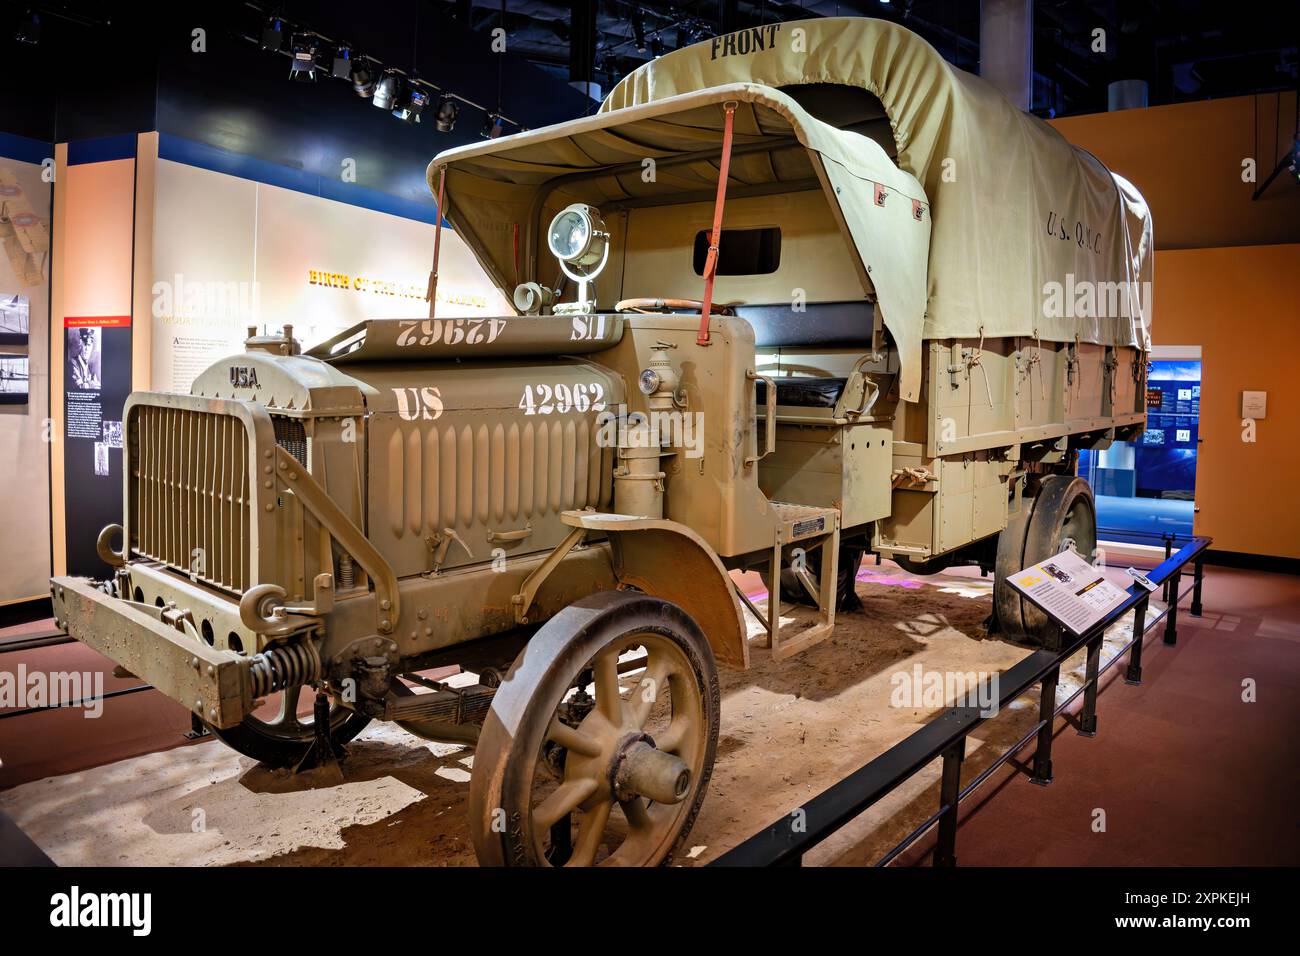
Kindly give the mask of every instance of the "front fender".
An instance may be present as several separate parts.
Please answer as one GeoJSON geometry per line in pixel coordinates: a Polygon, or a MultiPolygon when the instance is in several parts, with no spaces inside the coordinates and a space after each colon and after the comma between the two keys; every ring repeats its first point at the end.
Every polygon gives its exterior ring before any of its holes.
{"type": "Polygon", "coordinates": [[[718,661],[738,669],[748,668],[749,656],[746,624],[729,573],[707,543],[689,527],[669,520],[598,512],[566,511],[561,516],[566,524],[604,533],[610,541],[615,575],[619,582],[679,605],[697,621],[707,638],[718,661]]]}

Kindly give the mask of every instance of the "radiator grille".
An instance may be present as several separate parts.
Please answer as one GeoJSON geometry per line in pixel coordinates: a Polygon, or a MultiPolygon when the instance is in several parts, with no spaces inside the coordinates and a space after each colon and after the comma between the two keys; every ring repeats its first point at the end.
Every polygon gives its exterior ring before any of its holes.
{"type": "Polygon", "coordinates": [[[273,416],[272,419],[276,443],[283,448],[300,463],[303,467],[307,467],[307,442],[304,425],[300,420],[292,419],[282,416],[273,416]]]}
{"type": "Polygon", "coordinates": [[[136,407],[133,422],[131,521],[132,548],[138,555],[166,563],[205,582],[229,590],[242,591],[250,587],[250,556],[249,441],[243,422],[230,416],[192,410],[143,405],[136,407]]]}

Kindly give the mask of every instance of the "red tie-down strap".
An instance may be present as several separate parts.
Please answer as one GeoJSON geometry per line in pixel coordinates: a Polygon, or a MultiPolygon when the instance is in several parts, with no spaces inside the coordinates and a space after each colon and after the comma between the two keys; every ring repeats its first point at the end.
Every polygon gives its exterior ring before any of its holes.
{"type": "Polygon", "coordinates": [[[437,199],[435,230],[435,239],[432,266],[429,279],[426,298],[429,303],[429,319],[434,318],[436,309],[436,293],[438,281],[438,272],[440,251],[441,226],[443,219],[443,212],[446,166],[440,169],[437,199]]]}
{"type": "Polygon", "coordinates": [[[697,337],[697,345],[706,346],[710,343],[709,324],[714,285],[718,262],[721,229],[732,144],[734,114],[738,103],[729,102],[724,105],[725,113],[722,148],[712,228],[704,272],[705,283],[701,311],[701,321],[697,337]]]}

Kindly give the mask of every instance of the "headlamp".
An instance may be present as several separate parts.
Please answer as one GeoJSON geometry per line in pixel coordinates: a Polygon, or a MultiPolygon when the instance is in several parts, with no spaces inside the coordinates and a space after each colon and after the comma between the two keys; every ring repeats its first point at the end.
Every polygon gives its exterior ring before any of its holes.
{"type": "Polygon", "coordinates": [[[607,245],[608,237],[604,222],[596,208],[585,204],[576,203],[567,207],[555,216],[548,232],[548,246],[552,254],[561,262],[580,267],[595,265],[602,260],[607,245]]]}

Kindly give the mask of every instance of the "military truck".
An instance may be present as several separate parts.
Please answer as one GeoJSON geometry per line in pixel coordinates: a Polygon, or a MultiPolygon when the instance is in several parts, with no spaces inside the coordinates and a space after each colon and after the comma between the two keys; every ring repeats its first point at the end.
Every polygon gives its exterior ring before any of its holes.
{"type": "Polygon", "coordinates": [[[617,85],[595,116],[440,153],[427,172],[441,210],[518,313],[486,318],[373,319],[304,352],[290,332],[248,336],[246,352],[212,365],[187,394],[134,393],[126,404],[124,519],[97,539],[111,580],[53,579],[55,613],[70,633],[175,699],[238,752],[281,768],[321,759],[377,718],[427,738],[474,745],[469,828],[483,864],[663,864],[682,843],[706,794],[721,715],[717,665],[745,669],[755,648],[782,660],[825,639],[849,606],[862,555],[876,553],[920,573],[973,561],[996,575],[992,627],[1010,641],[1051,642],[1053,627],[1004,584],[1007,574],[1069,546],[1089,555],[1096,539],[1092,492],[1075,474],[1076,451],[1135,436],[1143,428],[1151,247],[1150,217],[1135,189],[893,23],[831,19],[772,25],[708,40],[648,63],[617,85]],[[770,592],[764,609],[736,586],[741,570],[761,572],[770,592]],[[1118,310],[1088,306],[1086,290],[1119,300],[1118,310]],[[809,608],[782,617],[790,598],[809,608]]]}

